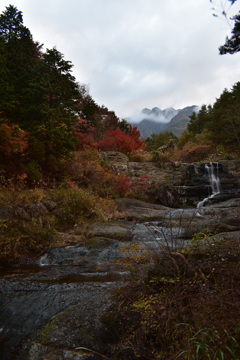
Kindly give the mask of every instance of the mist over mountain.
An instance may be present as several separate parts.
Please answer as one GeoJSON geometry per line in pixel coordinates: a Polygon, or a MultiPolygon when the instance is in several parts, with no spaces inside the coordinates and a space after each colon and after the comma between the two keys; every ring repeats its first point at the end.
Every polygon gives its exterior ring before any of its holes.
{"type": "Polygon", "coordinates": [[[195,105],[191,105],[182,109],[175,109],[171,107],[162,110],[157,107],[151,109],[145,108],[138,113],[137,113],[126,119],[132,126],[136,126],[140,132],[142,138],[146,138],[150,136],[154,133],[158,134],[159,133],[167,131],[171,132],[178,137],[187,127],[187,125],[193,112],[198,112],[199,107],[195,105]]]}
{"type": "Polygon", "coordinates": [[[174,108],[170,107],[163,110],[157,107],[155,107],[151,109],[145,108],[140,111],[141,112],[136,112],[128,118],[126,119],[130,122],[135,124],[139,123],[145,120],[149,120],[161,123],[167,123],[181,110],[175,110],[174,108]]]}

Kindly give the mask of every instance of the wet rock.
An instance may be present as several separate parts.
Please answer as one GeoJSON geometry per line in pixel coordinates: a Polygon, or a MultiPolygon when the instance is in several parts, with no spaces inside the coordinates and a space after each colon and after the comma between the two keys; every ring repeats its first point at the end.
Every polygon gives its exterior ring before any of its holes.
{"type": "Polygon", "coordinates": [[[57,349],[53,347],[49,346],[43,346],[42,344],[36,343],[31,347],[31,349],[29,355],[29,360],[67,360],[102,360],[102,357],[92,354],[88,351],[89,352],[82,350],[75,350],[57,349]]]}
{"type": "MultiPolygon", "coordinates": [[[[109,304],[111,297],[111,292],[107,290],[113,289],[116,285],[112,282],[98,283],[99,282],[92,283],[72,282],[70,277],[63,283],[57,279],[45,279],[45,274],[48,276],[52,274],[47,271],[29,277],[27,273],[23,279],[23,274],[19,274],[20,278],[18,281],[13,281],[12,277],[5,281],[4,289],[0,297],[1,304],[0,311],[1,326],[0,339],[0,359],[12,359],[24,360],[29,359],[29,349],[31,349],[31,344],[41,343],[43,345],[59,345],[59,349],[63,349],[70,350],[70,355],[73,356],[72,350],[79,347],[88,345],[92,347],[94,340],[90,332],[97,336],[96,343],[100,342],[101,330],[100,318],[105,308],[109,304]],[[85,327],[86,322],[90,323],[85,327]]],[[[48,359],[47,354],[46,357],[36,356],[37,352],[33,350],[31,359],[48,359]]],[[[55,355],[48,350],[51,356],[55,355]]]]}
{"type": "Polygon", "coordinates": [[[165,206],[172,207],[176,208],[180,206],[180,200],[178,190],[173,186],[158,183],[152,186],[147,190],[147,194],[152,201],[157,204],[160,204],[165,206]]]}
{"type": "Polygon", "coordinates": [[[84,347],[97,352],[104,352],[106,349],[106,345],[102,341],[105,328],[101,321],[104,311],[109,307],[111,299],[110,293],[107,289],[106,285],[101,286],[97,285],[92,285],[91,294],[89,292],[82,297],[82,301],[77,304],[70,306],[63,311],[54,316],[38,336],[41,343],[48,346],[65,348],[74,350],[78,347],[84,347]]]}
{"type": "Polygon", "coordinates": [[[170,209],[165,206],[156,204],[147,203],[139,200],[133,199],[116,199],[115,202],[119,211],[122,212],[124,218],[128,220],[135,221],[140,221],[159,220],[164,218],[167,210],[169,210],[170,209]]]}
{"type": "Polygon", "coordinates": [[[91,262],[90,255],[90,250],[85,247],[76,245],[64,247],[55,248],[51,249],[38,260],[37,261],[38,264],[42,266],[57,265],[78,265],[85,266],[91,262]]]}
{"type": "Polygon", "coordinates": [[[228,240],[239,240],[240,238],[240,229],[239,231],[223,232],[220,233],[215,235],[208,238],[208,242],[213,242],[218,241],[223,239],[228,240]]]}
{"type": "Polygon", "coordinates": [[[97,236],[87,239],[84,243],[84,245],[88,248],[99,249],[103,249],[107,247],[112,246],[115,241],[116,240],[107,237],[97,236]]]}
{"type": "Polygon", "coordinates": [[[118,240],[122,240],[124,241],[131,240],[132,236],[132,231],[134,227],[134,223],[127,221],[109,221],[111,222],[101,223],[95,224],[91,229],[91,233],[95,236],[101,236],[110,238],[118,240]]]}

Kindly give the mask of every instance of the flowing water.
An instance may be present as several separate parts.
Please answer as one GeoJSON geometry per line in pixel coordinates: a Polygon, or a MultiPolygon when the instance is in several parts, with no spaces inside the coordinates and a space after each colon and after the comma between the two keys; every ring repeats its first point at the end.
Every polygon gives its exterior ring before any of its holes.
{"type": "Polygon", "coordinates": [[[104,299],[105,304],[109,298],[109,290],[121,286],[128,273],[123,270],[116,269],[116,262],[129,255],[128,249],[126,255],[121,249],[129,245],[142,243],[142,247],[138,252],[157,251],[163,246],[179,246],[182,230],[177,228],[164,228],[157,222],[136,224],[133,234],[133,240],[129,242],[116,241],[104,249],[90,249],[77,245],[60,248],[52,249],[40,258],[34,266],[22,266],[6,269],[0,271],[0,359],[7,360],[27,360],[21,352],[24,345],[38,330],[42,328],[55,316],[71,306],[82,304],[83,308],[90,303],[94,304],[93,307],[98,307],[100,299],[104,299]]]}
{"type": "Polygon", "coordinates": [[[206,173],[209,184],[208,191],[209,192],[208,196],[201,201],[197,204],[197,215],[201,215],[201,209],[207,204],[210,199],[212,199],[221,192],[220,182],[219,175],[219,168],[218,163],[214,163],[210,162],[211,163],[204,164],[205,172],[206,173]]]}
{"type": "MultiPolygon", "coordinates": [[[[24,355],[19,355],[18,350],[23,348],[37,331],[42,328],[55,316],[71,306],[78,304],[85,306],[99,307],[99,299],[105,304],[109,298],[109,290],[121,285],[127,274],[116,269],[113,264],[125,256],[120,247],[139,243],[143,247],[137,251],[159,251],[163,246],[171,251],[181,248],[186,243],[183,229],[176,226],[162,227],[161,223],[154,221],[136,224],[133,234],[133,239],[130,243],[116,241],[104,249],[89,249],[82,246],[70,246],[63,248],[52,249],[38,260],[34,266],[23,266],[0,270],[0,360],[28,360],[24,355]]],[[[197,214],[201,214],[202,207],[212,198],[220,193],[220,184],[217,164],[209,163],[204,166],[209,183],[209,195],[198,204],[196,209],[181,209],[171,210],[166,213],[166,219],[171,222],[172,217],[186,219],[197,214]]]]}

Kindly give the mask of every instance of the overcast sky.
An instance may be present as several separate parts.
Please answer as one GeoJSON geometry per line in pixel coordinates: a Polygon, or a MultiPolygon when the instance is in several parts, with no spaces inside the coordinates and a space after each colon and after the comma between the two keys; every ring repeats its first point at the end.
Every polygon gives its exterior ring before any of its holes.
{"type": "MultiPolygon", "coordinates": [[[[23,13],[24,25],[29,28],[35,41],[43,43],[46,48],[56,47],[64,56],[65,60],[70,60],[74,66],[74,75],[79,83],[89,85],[90,93],[95,101],[100,105],[104,105],[115,112],[121,118],[130,116],[135,112],[146,107],[151,108],[156,106],[162,109],[169,107],[180,108],[190,105],[212,104],[225,88],[230,89],[235,82],[240,81],[240,53],[233,55],[218,55],[218,47],[224,43],[226,35],[230,35],[230,29],[225,21],[213,17],[209,0],[66,0],[0,0],[0,13],[10,4],[14,5],[23,13]]],[[[238,12],[240,1],[231,8],[234,15],[238,12]]]]}

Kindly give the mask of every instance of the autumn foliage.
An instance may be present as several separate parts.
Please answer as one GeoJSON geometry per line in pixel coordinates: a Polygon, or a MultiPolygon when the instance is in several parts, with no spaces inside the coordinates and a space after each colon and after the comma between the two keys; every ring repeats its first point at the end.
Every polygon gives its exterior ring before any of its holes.
{"type": "Polygon", "coordinates": [[[212,149],[211,145],[207,145],[195,144],[187,143],[183,148],[183,149],[178,151],[178,156],[180,160],[184,162],[203,161],[206,157],[210,155],[212,151],[212,149]]]}
{"type": "Polygon", "coordinates": [[[97,144],[94,138],[94,134],[96,130],[96,128],[90,124],[89,123],[87,119],[78,119],[78,120],[75,125],[75,136],[77,140],[77,144],[76,146],[77,150],[82,150],[86,148],[96,148],[97,144]]]}
{"type": "Polygon", "coordinates": [[[125,153],[131,153],[135,152],[139,150],[144,150],[145,146],[145,144],[144,140],[140,139],[140,133],[135,126],[133,129],[130,125],[129,129],[127,133],[126,133],[119,129],[106,131],[106,134],[98,144],[99,148],[104,151],[119,151],[125,153]]]}
{"type": "Polygon", "coordinates": [[[19,128],[17,125],[14,125],[10,126],[5,123],[1,123],[3,124],[0,124],[0,136],[1,140],[0,145],[0,154],[1,154],[8,157],[15,154],[20,153],[21,153],[26,149],[28,145],[27,138],[27,133],[19,128]]]}

